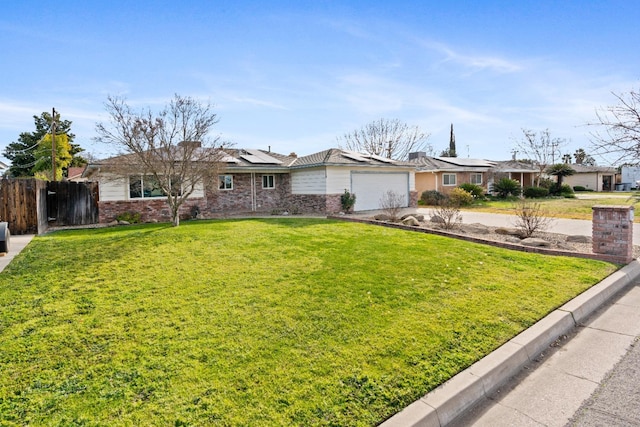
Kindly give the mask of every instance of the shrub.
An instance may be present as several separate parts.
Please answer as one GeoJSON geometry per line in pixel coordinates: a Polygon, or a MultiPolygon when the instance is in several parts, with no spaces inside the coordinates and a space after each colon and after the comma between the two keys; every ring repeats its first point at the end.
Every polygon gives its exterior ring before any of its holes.
{"type": "Polygon", "coordinates": [[[539,181],[539,186],[545,188],[549,189],[554,185],[556,184],[556,181],[553,180],[548,178],[541,178],[539,181]]]}
{"type": "Polygon", "coordinates": [[[424,191],[421,195],[421,201],[427,205],[436,206],[440,204],[447,199],[447,196],[435,190],[424,191]]]}
{"type": "Polygon", "coordinates": [[[355,203],[356,199],[356,197],[355,193],[351,193],[347,190],[345,189],[343,194],[342,194],[340,199],[342,208],[345,213],[349,213],[353,207],[355,203]]]}
{"type": "Polygon", "coordinates": [[[462,222],[462,218],[460,214],[460,210],[459,206],[452,204],[448,198],[435,208],[432,212],[432,222],[434,218],[438,218],[438,221],[445,230],[451,230],[453,229],[462,222]]]}
{"type": "Polygon", "coordinates": [[[459,186],[459,187],[469,193],[474,197],[472,198],[476,198],[480,199],[484,197],[484,189],[482,186],[475,184],[468,183],[464,183],[459,186]]]}
{"type": "Polygon", "coordinates": [[[493,184],[492,189],[493,192],[497,193],[499,198],[506,198],[510,196],[516,196],[520,195],[521,191],[520,183],[518,181],[508,178],[502,178],[497,182],[493,184]]]}
{"type": "Polygon", "coordinates": [[[515,224],[516,227],[519,231],[522,238],[526,238],[531,237],[536,231],[543,231],[548,227],[552,220],[552,218],[546,216],[539,203],[533,203],[521,200],[516,207],[516,214],[517,218],[515,224]]]}
{"type": "Polygon", "coordinates": [[[401,210],[405,204],[405,197],[391,190],[389,190],[384,194],[380,200],[380,208],[385,214],[389,216],[391,222],[397,222],[399,218],[399,214],[401,210]]]}
{"type": "Polygon", "coordinates": [[[473,202],[473,195],[469,192],[468,192],[461,188],[455,188],[449,193],[449,198],[450,204],[458,207],[471,205],[473,202]]]}
{"type": "Polygon", "coordinates": [[[116,216],[116,220],[119,221],[125,221],[131,224],[141,223],[141,214],[138,212],[134,212],[128,211],[120,214],[116,216]]]}
{"type": "Polygon", "coordinates": [[[583,186],[581,186],[577,185],[573,187],[573,189],[575,192],[580,191],[586,191],[587,189],[583,186]]]}
{"type": "Polygon", "coordinates": [[[523,195],[527,198],[543,198],[548,196],[550,191],[546,188],[542,187],[537,187],[533,186],[535,187],[528,187],[524,189],[523,195]]]}
{"type": "Polygon", "coordinates": [[[573,198],[576,196],[575,195],[574,191],[570,185],[566,184],[562,184],[560,190],[560,195],[566,198],[573,198]]]}

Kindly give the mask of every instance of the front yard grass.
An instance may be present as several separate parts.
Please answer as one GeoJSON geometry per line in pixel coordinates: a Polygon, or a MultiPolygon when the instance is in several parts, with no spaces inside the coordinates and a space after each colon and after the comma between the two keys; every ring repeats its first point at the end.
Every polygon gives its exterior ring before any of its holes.
{"type": "Polygon", "coordinates": [[[222,425],[368,426],[377,424],[432,389],[615,270],[616,266],[605,262],[522,253],[443,237],[368,225],[319,219],[286,218],[187,222],[177,228],[157,224],[106,229],[59,232],[36,238],[0,276],[0,425],[222,425]]]}

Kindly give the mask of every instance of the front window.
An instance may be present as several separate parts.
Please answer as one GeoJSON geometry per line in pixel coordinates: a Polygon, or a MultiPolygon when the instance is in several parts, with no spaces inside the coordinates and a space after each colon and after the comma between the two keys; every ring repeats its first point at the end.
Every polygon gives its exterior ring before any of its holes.
{"type": "Polygon", "coordinates": [[[232,190],[233,188],[233,176],[231,175],[219,175],[219,189],[222,190],[232,190]]]}
{"type": "Polygon", "coordinates": [[[456,174],[443,174],[443,185],[446,186],[455,186],[456,184],[456,174]]]}
{"type": "Polygon", "coordinates": [[[470,179],[471,177],[471,184],[482,185],[482,174],[480,173],[472,173],[470,179]]]}
{"type": "Polygon", "coordinates": [[[267,189],[271,189],[275,188],[275,180],[274,175],[262,175],[262,188],[267,189]]]}
{"type": "Polygon", "coordinates": [[[138,198],[151,198],[166,197],[166,193],[162,189],[157,179],[150,175],[139,176],[141,175],[129,176],[129,198],[133,199],[138,198]]]}

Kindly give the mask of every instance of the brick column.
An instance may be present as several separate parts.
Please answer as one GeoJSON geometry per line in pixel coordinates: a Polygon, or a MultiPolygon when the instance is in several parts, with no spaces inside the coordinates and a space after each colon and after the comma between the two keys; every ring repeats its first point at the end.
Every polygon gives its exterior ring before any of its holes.
{"type": "Polygon", "coordinates": [[[616,262],[623,263],[628,263],[632,261],[633,257],[633,230],[634,206],[609,206],[597,205],[593,207],[592,236],[592,247],[593,253],[608,255],[614,257],[616,262]]]}

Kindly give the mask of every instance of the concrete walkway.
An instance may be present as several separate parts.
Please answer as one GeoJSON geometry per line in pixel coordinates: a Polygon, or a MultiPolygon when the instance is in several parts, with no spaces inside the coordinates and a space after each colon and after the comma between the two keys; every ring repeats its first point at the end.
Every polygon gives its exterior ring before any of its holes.
{"type": "Polygon", "coordinates": [[[34,235],[11,235],[10,238],[9,252],[0,257],[0,273],[10,263],[13,258],[25,248],[32,239],[33,239],[34,235]]]}

